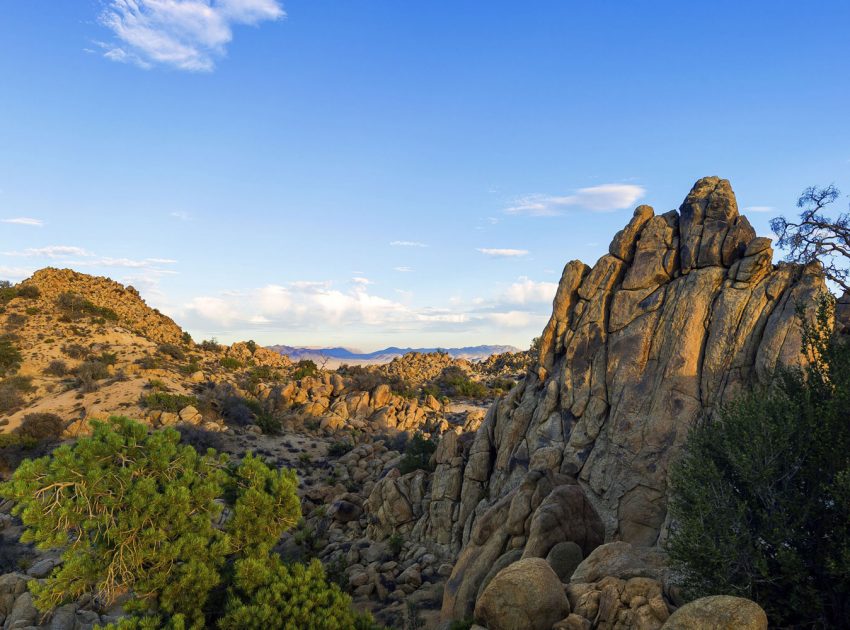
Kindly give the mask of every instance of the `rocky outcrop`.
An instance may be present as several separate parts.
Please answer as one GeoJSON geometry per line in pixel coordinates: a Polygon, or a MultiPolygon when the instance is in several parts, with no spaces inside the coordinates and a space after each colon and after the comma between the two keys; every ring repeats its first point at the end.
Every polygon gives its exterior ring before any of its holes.
{"type": "Polygon", "coordinates": [[[538,359],[522,382],[492,407],[462,459],[462,482],[453,505],[449,544],[460,554],[446,589],[442,617],[460,619],[471,613],[478,587],[493,562],[511,549],[523,549],[524,557],[545,557],[555,544],[572,540],[582,546],[617,540],[637,546],[654,546],[666,536],[668,470],[695,420],[713,416],[722,404],[755,383],[768,381],[778,364],[800,364],[800,326],[795,314],[798,304],[809,305],[825,287],[818,266],[773,265],[770,240],[758,237],[740,214],[729,182],[712,176],[697,182],[679,209],[658,215],[648,205],[637,208],[629,224],[614,237],[608,252],[592,268],[576,260],[566,264],[553,305],[553,314],[541,337],[538,359]],[[549,529],[542,539],[535,534],[543,521],[549,529]],[[546,488],[536,488],[546,478],[546,488]]]}
{"type": "Polygon", "coordinates": [[[730,596],[712,596],[698,599],[687,604],[675,611],[663,626],[662,630],[767,630],[768,622],[766,614],[760,606],[751,600],[730,596]]]}
{"type": "Polygon", "coordinates": [[[160,343],[180,343],[183,337],[183,331],[173,320],[147,305],[134,287],[122,285],[110,279],[81,273],[68,269],[45,268],[34,273],[22,286],[36,286],[40,292],[40,299],[52,305],[62,294],[69,293],[84,297],[97,307],[109,309],[116,313],[120,324],[153,341],[160,343]]]}

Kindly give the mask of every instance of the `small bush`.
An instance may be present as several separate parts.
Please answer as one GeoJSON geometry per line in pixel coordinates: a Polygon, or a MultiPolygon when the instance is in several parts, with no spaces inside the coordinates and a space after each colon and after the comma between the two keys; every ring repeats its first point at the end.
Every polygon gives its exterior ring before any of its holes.
{"type": "Polygon", "coordinates": [[[52,413],[31,413],[24,416],[20,425],[16,431],[20,436],[31,438],[35,440],[54,440],[60,438],[63,432],[65,424],[61,417],[52,413]]]}
{"type": "Polygon", "coordinates": [[[156,379],[150,379],[148,382],[147,387],[152,390],[161,392],[168,391],[168,387],[166,385],[162,380],[156,379]]]}
{"type": "Polygon", "coordinates": [[[216,353],[220,352],[222,348],[215,338],[207,340],[202,340],[199,346],[202,350],[216,353]]]}
{"type": "Polygon", "coordinates": [[[99,317],[111,321],[117,321],[119,318],[115,311],[107,307],[99,307],[90,301],[74,293],[67,292],[60,295],[57,299],[57,305],[66,317],[72,321],[85,316],[99,317]]]}
{"type": "Polygon", "coordinates": [[[269,559],[244,559],[236,562],[233,583],[229,593],[225,614],[218,622],[218,627],[222,629],[265,630],[269,628],[290,628],[302,630],[364,630],[375,627],[370,616],[357,613],[352,607],[351,599],[336,584],[328,583],[321,561],[314,560],[308,565],[296,564],[287,566],[277,555],[269,559]]]}
{"type": "Polygon", "coordinates": [[[24,400],[19,390],[4,382],[0,382],[0,413],[9,413],[23,404],[24,400]]]}
{"type": "Polygon", "coordinates": [[[17,297],[28,299],[38,299],[41,294],[40,290],[34,285],[24,285],[17,288],[17,297]]]}
{"type": "Polygon", "coordinates": [[[97,381],[105,379],[110,375],[107,366],[98,360],[90,360],[82,363],[74,370],[78,388],[85,393],[96,391],[98,388],[97,381]]]}
{"type": "Polygon", "coordinates": [[[190,333],[184,331],[181,336],[181,339],[183,343],[188,345],[192,343],[192,338],[190,333]]]}
{"type": "Polygon", "coordinates": [[[458,397],[483,398],[489,394],[488,389],[481,383],[473,380],[461,369],[455,366],[451,366],[444,369],[440,377],[438,378],[437,383],[448,396],[458,397]]]}
{"type": "Polygon", "coordinates": [[[393,557],[398,557],[401,553],[403,549],[404,543],[404,539],[402,535],[396,532],[389,537],[388,542],[389,549],[393,557]]]}
{"type": "Polygon", "coordinates": [[[59,360],[52,360],[48,365],[43,371],[44,374],[57,377],[63,377],[67,375],[69,370],[65,361],[59,360]]]}
{"type": "Polygon", "coordinates": [[[225,448],[226,444],[220,433],[207,430],[197,426],[182,424],[175,427],[181,436],[181,442],[191,445],[198,453],[204,453],[211,448],[218,451],[222,451],[225,448]]]}
{"type": "Polygon", "coordinates": [[[158,352],[178,361],[185,361],[186,356],[183,350],[175,344],[169,343],[163,343],[158,346],[158,352]]]}
{"type": "Polygon", "coordinates": [[[159,358],[153,356],[147,355],[134,361],[142,369],[149,370],[156,369],[160,367],[160,362],[159,358]]]}
{"type": "Polygon", "coordinates": [[[292,379],[299,380],[306,377],[313,376],[319,371],[314,361],[305,359],[300,361],[295,365],[295,369],[292,375],[292,379]]]}
{"type": "Polygon", "coordinates": [[[19,350],[13,344],[9,338],[0,338],[0,378],[4,377],[8,374],[13,374],[19,369],[22,361],[22,356],[19,350]]]}
{"type": "Polygon", "coordinates": [[[336,441],[330,445],[328,451],[328,455],[334,457],[339,457],[345,455],[353,449],[353,445],[349,442],[343,441],[336,441]]]}
{"type": "Polygon", "coordinates": [[[10,281],[4,280],[0,282],[0,304],[6,304],[17,296],[17,288],[12,285],[10,281]]]}
{"type": "Polygon", "coordinates": [[[150,409],[171,412],[178,412],[188,406],[198,406],[198,400],[196,397],[179,394],[174,394],[163,392],[153,392],[142,397],[141,404],[150,409]]]}
{"type": "Polygon", "coordinates": [[[23,314],[15,313],[10,313],[7,317],[6,324],[8,329],[16,329],[21,328],[25,324],[27,320],[27,316],[23,314]]]}
{"type": "Polygon", "coordinates": [[[115,365],[117,361],[117,354],[104,351],[100,355],[97,360],[104,365],[108,366],[115,365]]]}
{"type": "Polygon", "coordinates": [[[242,363],[237,359],[233,357],[222,357],[220,360],[220,365],[226,369],[230,370],[234,370],[242,367],[242,363]]]}
{"type": "Polygon", "coordinates": [[[67,345],[63,345],[61,349],[64,354],[70,358],[79,360],[85,358],[89,353],[89,349],[79,344],[69,344],[67,345]]]}
{"type": "Polygon", "coordinates": [[[255,341],[251,340],[250,339],[247,343],[246,341],[246,346],[249,351],[252,355],[256,352],[258,346],[257,345],[255,341]]]}
{"type": "Polygon", "coordinates": [[[405,449],[404,455],[399,465],[399,470],[403,475],[417,470],[433,471],[433,467],[430,462],[431,455],[436,451],[437,443],[435,439],[427,439],[420,433],[416,433],[409,442],[405,449]]]}

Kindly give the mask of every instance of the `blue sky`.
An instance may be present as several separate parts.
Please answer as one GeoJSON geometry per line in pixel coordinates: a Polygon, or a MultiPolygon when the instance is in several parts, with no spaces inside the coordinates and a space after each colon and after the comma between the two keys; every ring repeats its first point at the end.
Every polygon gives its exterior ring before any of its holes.
{"type": "Polygon", "coordinates": [[[850,48],[844,28],[850,18],[850,3],[730,2],[435,2],[431,3],[245,0],[8,0],[0,5],[0,221],[0,275],[17,281],[43,265],[69,266],[132,284],[196,336],[303,345],[345,345],[362,348],[503,343],[525,346],[544,326],[560,271],[571,258],[594,262],[640,202],[664,211],[677,207],[697,177],[714,174],[729,178],[753,225],[764,235],[774,214],[793,212],[794,199],[807,185],[833,183],[850,193],[850,48]]]}

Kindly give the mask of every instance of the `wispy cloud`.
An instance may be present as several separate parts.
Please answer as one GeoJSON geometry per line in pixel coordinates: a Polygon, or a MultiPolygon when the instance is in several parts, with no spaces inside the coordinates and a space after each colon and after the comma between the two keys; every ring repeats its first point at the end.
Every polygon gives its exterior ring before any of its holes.
{"type": "Polygon", "coordinates": [[[35,270],[34,268],[24,267],[18,267],[4,266],[0,265],[0,279],[5,280],[17,281],[29,277],[35,270]]]}
{"type": "Polygon", "coordinates": [[[423,248],[428,246],[427,244],[420,242],[416,241],[400,240],[390,241],[390,245],[396,247],[412,247],[423,248]]]}
{"type": "Polygon", "coordinates": [[[374,284],[370,279],[365,277],[360,276],[356,276],[351,279],[354,284],[361,286],[366,286],[374,284]]]}
{"type": "Polygon", "coordinates": [[[99,17],[100,23],[113,32],[115,39],[111,42],[98,42],[106,58],[117,62],[132,63],[143,68],[163,65],[189,71],[212,71],[217,60],[225,55],[227,46],[233,38],[233,25],[256,25],[264,21],[277,20],[286,16],[279,0],[110,0],[99,17]]]}
{"type": "Polygon", "coordinates": [[[38,219],[26,217],[18,217],[16,218],[2,219],[0,222],[10,224],[14,224],[35,227],[42,227],[45,221],[38,219]]]}
{"type": "Polygon", "coordinates": [[[750,206],[748,207],[742,208],[741,212],[745,214],[750,213],[770,213],[776,211],[774,207],[770,206],[750,206]]]}
{"type": "Polygon", "coordinates": [[[407,266],[398,266],[393,268],[395,272],[396,271],[398,272],[405,273],[412,272],[413,270],[411,267],[407,266]]]}
{"type": "Polygon", "coordinates": [[[515,199],[511,205],[504,210],[505,214],[536,216],[556,216],[561,214],[568,208],[572,207],[584,209],[596,212],[607,212],[631,207],[637,200],[644,196],[646,190],[641,186],[630,184],[604,184],[597,186],[578,189],[575,194],[559,196],[536,194],[528,195],[515,199]]]}
{"type": "Polygon", "coordinates": [[[510,304],[548,303],[552,301],[554,297],[558,287],[557,283],[544,281],[540,282],[534,281],[527,277],[523,276],[509,286],[505,292],[500,297],[501,301],[510,304]]]}
{"type": "Polygon", "coordinates": [[[182,221],[188,221],[191,219],[191,215],[187,212],[183,211],[175,211],[170,213],[171,217],[178,219],[182,221]]]}
{"type": "Polygon", "coordinates": [[[477,248],[477,251],[491,257],[520,257],[528,255],[529,251],[521,249],[499,248],[477,248]]]}
{"type": "Polygon", "coordinates": [[[81,257],[87,257],[94,256],[94,254],[82,248],[74,246],[55,245],[36,248],[28,248],[23,250],[2,252],[6,256],[26,257],[61,258],[70,256],[81,257]]]}

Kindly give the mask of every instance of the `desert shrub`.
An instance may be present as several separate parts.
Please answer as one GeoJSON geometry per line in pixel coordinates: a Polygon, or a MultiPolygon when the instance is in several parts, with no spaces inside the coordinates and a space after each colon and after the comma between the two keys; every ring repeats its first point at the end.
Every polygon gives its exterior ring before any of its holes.
{"type": "Polygon", "coordinates": [[[59,377],[63,377],[67,375],[69,371],[67,365],[64,361],[60,360],[52,360],[48,365],[43,371],[44,374],[59,377]]]}
{"type": "Polygon", "coordinates": [[[20,328],[25,324],[28,319],[26,315],[18,313],[11,313],[7,316],[6,323],[7,328],[12,330],[20,328]]]}
{"type": "Polygon", "coordinates": [[[4,377],[8,374],[13,374],[19,369],[22,361],[22,356],[20,352],[14,345],[12,341],[7,337],[0,337],[0,378],[4,377]]]}
{"type": "Polygon", "coordinates": [[[31,413],[25,415],[16,431],[19,435],[37,440],[57,439],[61,436],[64,430],[64,421],[57,414],[41,412],[43,413],[31,413]]]}
{"type": "Polygon", "coordinates": [[[233,357],[222,357],[219,362],[221,366],[228,370],[232,370],[237,369],[242,367],[242,363],[237,359],[233,357]]]}
{"type": "Polygon", "coordinates": [[[464,620],[460,620],[452,621],[450,626],[448,630],[470,630],[474,624],[474,620],[470,619],[466,619],[464,620]]]}
{"type": "Polygon", "coordinates": [[[494,390],[504,392],[508,392],[514,387],[515,383],[513,380],[505,378],[498,378],[492,381],[490,385],[494,390]]]}
{"type": "Polygon", "coordinates": [[[223,629],[238,628],[248,630],[265,630],[269,628],[308,630],[350,630],[367,629],[375,626],[368,616],[359,614],[351,608],[351,599],[335,584],[328,583],[321,561],[313,560],[309,565],[295,564],[287,567],[279,557],[273,556],[270,561],[264,559],[250,558],[239,560],[234,564],[235,573],[224,616],[219,620],[218,627],[223,629]]]}
{"type": "Polygon", "coordinates": [[[823,299],[819,305],[816,325],[804,325],[804,349],[813,360],[805,370],[780,370],[772,387],[751,392],[726,408],[716,421],[699,423],[688,435],[682,458],[672,468],[670,509],[673,522],[668,549],[689,598],[712,594],[728,594],[751,598],[765,609],[773,627],[847,628],[850,615],[850,424],[847,413],[850,402],[850,347],[847,340],[830,336],[831,299],[823,299]]]}
{"type": "Polygon", "coordinates": [[[482,398],[488,396],[488,389],[482,383],[472,380],[467,373],[460,368],[455,366],[450,366],[444,369],[437,382],[442,391],[449,396],[458,397],[482,398]]]}
{"type": "Polygon", "coordinates": [[[146,355],[146,356],[136,359],[134,363],[138,365],[142,369],[150,369],[148,370],[156,369],[160,367],[160,362],[159,358],[150,355],[146,355]]]}
{"type": "Polygon", "coordinates": [[[115,365],[117,361],[117,354],[103,351],[97,359],[101,363],[106,366],[115,365]]]}
{"type": "Polygon", "coordinates": [[[158,379],[150,379],[147,384],[147,388],[156,391],[163,392],[168,391],[168,387],[162,380],[158,379]]]}
{"type": "Polygon", "coordinates": [[[426,438],[420,433],[416,433],[410,440],[405,448],[403,456],[399,464],[399,471],[404,474],[418,470],[432,471],[433,467],[430,462],[431,455],[436,451],[437,445],[437,441],[431,438],[426,438]]]}
{"type": "Polygon", "coordinates": [[[249,453],[237,466],[213,451],[202,455],[190,446],[180,444],[180,434],[171,428],[147,434],[147,428],[125,418],[112,418],[109,423],[93,422],[93,435],[56,449],[50,457],[22,462],[10,481],[0,485],[0,496],[15,502],[13,513],[21,518],[26,529],[20,540],[35,543],[39,549],[61,548],[63,563],[43,582],[30,582],[35,604],[42,612],[89,595],[105,609],[123,595],[133,593],[124,610],[140,617],[155,614],[144,622],[129,621],[120,627],[199,629],[214,625],[211,594],[228,588],[235,564],[253,560],[260,565],[275,566],[268,552],[284,531],[294,526],[301,514],[293,471],[271,469],[249,453]],[[233,512],[221,526],[216,526],[225,505],[233,512]]]}
{"type": "Polygon", "coordinates": [[[119,318],[115,311],[107,307],[100,307],[79,295],[69,292],[60,295],[57,299],[56,304],[65,316],[71,321],[79,319],[85,316],[99,317],[109,321],[117,321],[119,318]]]}
{"type": "Polygon", "coordinates": [[[295,364],[295,369],[292,374],[292,379],[298,380],[309,376],[313,376],[318,372],[318,368],[313,360],[304,359],[295,364]]]}
{"type": "Polygon", "coordinates": [[[38,299],[41,294],[40,290],[34,285],[24,285],[17,288],[17,297],[28,299],[38,299]]]}
{"type": "Polygon", "coordinates": [[[0,413],[8,413],[22,405],[24,400],[19,390],[5,382],[0,382],[0,413]]]}
{"type": "Polygon", "coordinates": [[[330,446],[328,450],[328,456],[338,457],[342,456],[349,452],[353,449],[353,445],[349,442],[345,441],[334,441],[330,446]]]}
{"type": "Polygon", "coordinates": [[[183,343],[188,345],[192,343],[192,338],[190,333],[186,331],[184,331],[181,336],[181,339],[183,343]]]}
{"type": "Polygon", "coordinates": [[[379,373],[364,366],[353,366],[345,365],[338,368],[338,373],[344,376],[350,380],[350,390],[369,391],[378,385],[386,382],[386,379],[379,373]]]}
{"type": "Polygon", "coordinates": [[[209,448],[219,451],[224,450],[226,443],[219,432],[210,431],[198,426],[185,424],[181,424],[174,427],[180,434],[182,443],[190,445],[200,453],[205,453],[209,448]]]}
{"type": "Polygon", "coordinates": [[[388,543],[389,549],[393,557],[398,557],[401,553],[403,549],[404,543],[404,537],[400,534],[398,532],[394,532],[388,539],[388,543]]]}
{"type": "Polygon", "coordinates": [[[89,349],[79,344],[68,344],[62,346],[61,351],[67,356],[72,359],[82,359],[89,355],[89,349]]]}
{"type": "Polygon", "coordinates": [[[25,310],[26,315],[29,316],[34,316],[39,314],[40,310],[36,307],[27,307],[25,310]]]}
{"type": "Polygon", "coordinates": [[[161,391],[156,391],[149,394],[142,396],[141,404],[149,409],[170,412],[177,412],[188,406],[198,406],[198,400],[196,397],[182,394],[174,394],[161,391]]]}
{"type": "Polygon", "coordinates": [[[40,441],[33,438],[16,433],[0,434],[0,476],[8,476],[19,466],[22,461],[47,454],[56,443],[48,440],[40,441]]]}
{"type": "Polygon", "coordinates": [[[213,352],[217,353],[221,351],[222,347],[215,338],[207,340],[202,340],[199,346],[202,350],[213,352]]]}
{"type": "Polygon", "coordinates": [[[13,286],[11,282],[7,280],[2,280],[0,283],[0,304],[6,304],[17,296],[17,288],[13,286]]]}
{"type": "Polygon", "coordinates": [[[179,369],[180,372],[185,375],[190,375],[196,372],[201,370],[201,366],[194,357],[189,363],[180,366],[179,369]]]}
{"type": "Polygon", "coordinates": [[[246,341],[246,346],[249,351],[252,355],[256,352],[258,346],[257,345],[255,341],[251,340],[250,339],[247,343],[246,341]]]}
{"type": "Polygon", "coordinates": [[[159,353],[166,355],[177,361],[181,361],[185,360],[186,356],[183,350],[175,344],[169,343],[164,343],[159,345],[157,349],[159,353]]]}
{"type": "Polygon", "coordinates": [[[245,381],[247,385],[254,386],[264,381],[269,381],[276,380],[277,374],[275,370],[269,366],[254,366],[245,375],[245,381]]]}
{"type": "Polygon", "coordinates": [[[105,379],[110,375],[107,366],[99,360],[88,360],[76,367],[74,371],[77,387],[83,392],[92,392],[98,389],[97,381],[105,379]]]}

